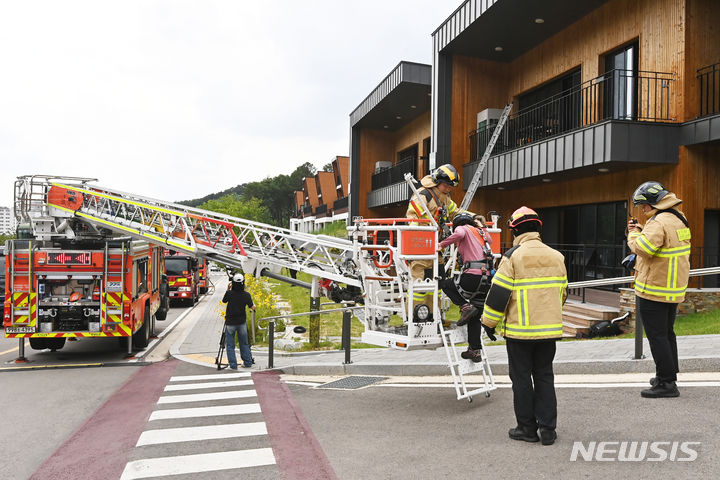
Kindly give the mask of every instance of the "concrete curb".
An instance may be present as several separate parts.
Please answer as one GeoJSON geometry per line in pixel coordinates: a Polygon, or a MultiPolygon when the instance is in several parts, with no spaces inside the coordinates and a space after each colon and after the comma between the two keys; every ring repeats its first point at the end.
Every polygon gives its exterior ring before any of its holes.
{"type": "MultiPolygon", "coordinates": [[[[416,364],[354,363],[348,364],[306,363],[297,365],[277,366],[273,368],[287,374],[300,375],[372,375],[395,376],[435,376],[449,375],[449,367],[445,364],[416,364]]],[[[652,359],[647,358],[640,360],[598,361],[589,360],[570,362],[560,362],[554,363],[554,374],[585,374],[654,373],[656,368],[652,359]]],[[[720,371],[720,358],[689,358],[680,360],[680,371],[685,372],[715,372],[720,371]]],[[[491,368],[494,375],[509,375],[507,363],[491,363],[491,368]]]]}

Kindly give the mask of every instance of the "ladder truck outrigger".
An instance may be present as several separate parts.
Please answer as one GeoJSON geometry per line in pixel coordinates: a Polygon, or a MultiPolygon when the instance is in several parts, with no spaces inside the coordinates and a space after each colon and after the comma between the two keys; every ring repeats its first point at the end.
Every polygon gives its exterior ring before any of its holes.
{"type": "MultiPolygon", "coordinates": [[[[450,301],[440,293],[437,280],[441,267],[436,250],[439,239],[438,226],[431,220],[354,218],[348,229],[348,239],[299,232],[129,193],[92,184],[95,179],[32,175],[18,178],[15,184],[15,215],[28,225],[35,239],[71,238],[81,231],[115,241],[126,239],[172,250],[256,275],[278,275],[283,268],[304,272],[312,276],[321,293],[337,303],[356,302],[364,307],[352,311],[364,326],[362,342],[405,350],[417,348],[445,348],[458,399],[483,393],[487,396],[496,388],[487,357],[477,363],[460,358],[455,345],[467,340],[466,326],[447,330],[442,324],[450,301]],[[425,319],[414,318],[408,300],[416,291],[431,294],[433,299],[433,316],[425,319]],[[408,265],[411,260],[431,260],[433,264],[433,279],[413,281],[408,265]],[[464,375],[474,372],[482,373],[482,387],[468,390],[464,375]]],[[[20,320],[25,315],[37,319],[36,311],[5,301],[5,318],[6,336],[28,335],[31,339],[40,335],[36,320],[20,320]],[[34,329],[20,334],[19,327],[34,329]]],[[[476,187],[485,164],[511,109],[509,104],[502,115],[471,185],[476,187]]],[[[38,293],[39,284],[31,280],[23,287],[28,298],[38,293]]],[[[38,249],[37,241],[29,240],[25,247],[31,258],[38,249]]],[[[8,284],[7,293],[13,297],[15,284],[8,284]]],[[[21,271],[31,276],[33,267],[21,271]]],[[[412,177],[405,177],[409,184],[414,185],[412,177]]],[[[448,271],[453,272],[453,262],[449,262],[448,271]]],[[[471,200],[467,197],[462,205],[467,206],[471,200]]]]}

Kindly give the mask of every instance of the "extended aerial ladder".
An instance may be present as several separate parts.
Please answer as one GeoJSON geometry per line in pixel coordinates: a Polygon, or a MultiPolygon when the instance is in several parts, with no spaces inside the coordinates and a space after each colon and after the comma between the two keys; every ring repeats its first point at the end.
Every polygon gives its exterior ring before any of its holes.
{"type": "MultiPolygon", "coordinates": [[[[95,185],[93,178],[40,175],[19,176],[15,183],[15,216],[24,224],[29,224],[33,237],[39,240],[86,238],[132,237],[221,263],[258,276],[268,271],[278,272],[283,268],[301,271],[314,277],[332,280],[332,291],[326,292],[329,297],[351,299],[363,303],[364,309],[354,311],[365,327],[363,342],[403,349],[445,345],[450,362],[452,354],[457,361],[457,352],[449,352],[455,344],[443,333],[442,318],[450,303],[441,308],[437,285],[438,261],[435,249],[438,242],[438,227],[427,222],[410,223],[409,219],[370,219],[356,218],[348,229],[351,240],[299,232],[95,185]],[[415,292],[431,293],[434,299],[433,311],[438,313],[430,322],[413,318],[407,297],[415,292]],[[408,262],[420,259],[433,259],[433,279],[413,283],[408,262]],[[340,291],[348,295],[332,295],[340,291]]],[[[469,398],[473,392],[467,392],[462,375],[451,366],[459,398],[469,398]],[[456,375],[460,375],[461,393],[456,375]]],[[[491,149],[509,111],[507,107],[489,145],[491,149]]]]}

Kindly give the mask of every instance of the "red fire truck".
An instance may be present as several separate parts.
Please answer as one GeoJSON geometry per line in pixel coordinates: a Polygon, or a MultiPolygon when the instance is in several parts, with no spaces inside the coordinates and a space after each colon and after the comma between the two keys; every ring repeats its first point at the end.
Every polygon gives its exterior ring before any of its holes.
{"type": "Polygon", "coordinates": [[[57,350],[63,347],[68,337],[117,337],[122,348],[145,348],[153,332],[155,319],[165,320],[168,309],[167,282],[164,273],[163,249],[141,240],[124,239],[88,240],[73,242],[37,241],[33,239],[7,240],[5,271],[6,275],[3,325],[6,338],[21,337],[29,338],[31,348],[57,350]]]}
{"type": "Polygon", "coordinates": [[[165,249],[165,265],[168,281],[170,300],[177,300],[190,305],[194,305],[198,300],[200,294],[199,277],[199,264],[198,259],[181,253],[178,253],[165,249]]]}

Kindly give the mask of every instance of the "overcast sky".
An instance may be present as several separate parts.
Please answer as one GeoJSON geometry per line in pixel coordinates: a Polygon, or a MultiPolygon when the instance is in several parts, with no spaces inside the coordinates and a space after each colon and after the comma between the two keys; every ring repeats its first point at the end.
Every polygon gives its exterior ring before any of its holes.
{"type": "Polygon", "coordinates": [[[306,161],[320,168],[337,155],[349,155],[349,114],[401,60],[431,63],[431,33],[458,7],[462,0],[400,0],[148,1],[0,0],[0,205],[11,206],[14,178],[28,173],[96,177],[101,185],[170,201],[195,198],[240,184],[290,172],[306,161]]]}

